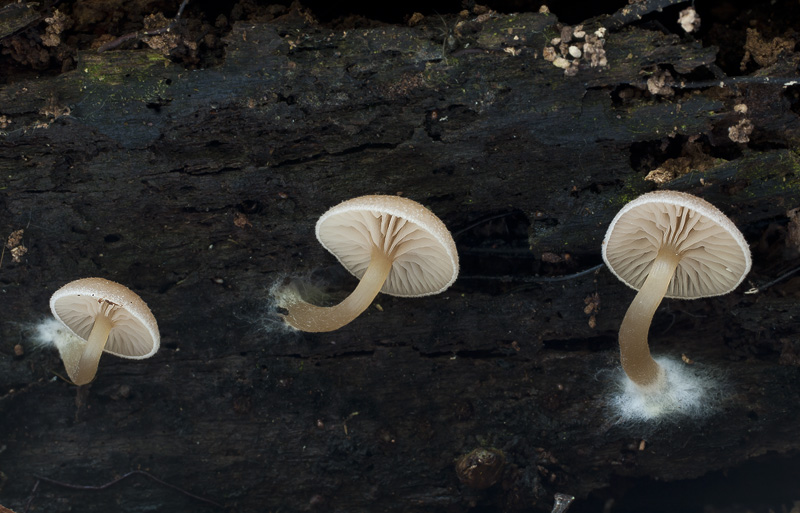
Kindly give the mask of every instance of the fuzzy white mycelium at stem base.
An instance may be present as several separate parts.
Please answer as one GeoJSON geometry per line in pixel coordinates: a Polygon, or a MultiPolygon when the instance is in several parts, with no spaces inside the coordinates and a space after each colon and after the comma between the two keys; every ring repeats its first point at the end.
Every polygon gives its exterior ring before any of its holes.
{"type": "Polygon", "coordinates": [[[663,373],[662,387],[641,387],[631,381],[625,373],[619,370],[613,372],[613,392],[608,404],[611,415],[618,423],[647,422],[655,427],[660,423],[677,422],[688,418],[699,419],[706,417],[716,411],[720,404],[729,394],[729,387],[721,372],[717,369],[696,363],[689,365],[679,359],[667,357],[657,357],[656,361],[663,373]]]}
{"type": "Polygon", "coordinates": [[[284,293],[280,299],[279,307],[285,309],[283,316],[284,320],[291,326],[297,329],[308,332],[327,332],[336,330],[351,322],[366,310],[380,291],[391,269],[392,261],[380,252],[374,251],[368,267],[354,291],[344,300],[339,304],[329,307],[322,307],[313,305],[303,300],[299,296],[288,291],[284,293]]]}

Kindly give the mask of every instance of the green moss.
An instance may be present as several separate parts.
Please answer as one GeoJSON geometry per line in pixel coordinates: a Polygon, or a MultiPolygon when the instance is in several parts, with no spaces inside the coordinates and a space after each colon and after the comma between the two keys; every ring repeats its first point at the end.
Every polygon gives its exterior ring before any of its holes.
{"type": "Polygon", "coordinates": [[[681,103],[679,108],[675,103],[656,101],[634,105],[627,108],[616,123],[628,133],[638,135],[637,140],[658,139],[677,132],[684,133],[700,133],[705,131],[710,117],[714,110],[721,107],[720,102],[710,100],[698,96],[681,103]]]}
{"type": "Polygon", "coordinates": [[[478,46],[485,48],[499,48],[516,44],[520,38],[530,45],[534,44],[534,36],[543,37],[547,37],[547,41],[558,35],[553,27],[557,20],[552,16],[536,13],[524,13],[491,18],[484,22],[482,29],[478,36],[478,46]]]}
{"type": "Polygon", "coordinates": [[[164,96],[167,88],[166,81],[163,77],[171,63],[160,53],[135,51],[137,52],[81,53],[78,69],[79,89],[88,96],[99,94],[118,102],[138,101],[147,102],[164,96]]]}
{"type": "MultiPolygon", "coordinates": [[[[761,201],[772,201],[788,206],[800,203],[800,156],[790,151],[783,150],[763,153],[755,153],[730,161],[716,159],[715,166],[704,171],[693,170],[684,176],[671,181],[662,188],[680,190],[687,190],[697,188],[707,188],[711,192],[718,192],[721,188],[731,203],[761,201]]],[[[620,207],[653,187],[651,182],[646,181],[644,173],[631,173],[626,180],[622,191],[609,199],[609,204],[614,207],[620,207]]]]}
{"type": "Polygon", "coordinates": [[[734,169],[730,170],[733,174],[733,179],[748,185],[741,188],[739,195],[743,198],[751,199],[768,196],[778,196],[790,203],[797,203],[800,199],[800,160],[795,152],[781,151],[757,155],[737,161],[734,169]]]}
{"type": "Polygon", "coordinates": [[[613,210],[617,210],[634,199],[652,189],[652,184],[644,180],[644,175],[637,173],[630,173],[624,183],[621,191],[609,198],[609,205],[613,210]]]}

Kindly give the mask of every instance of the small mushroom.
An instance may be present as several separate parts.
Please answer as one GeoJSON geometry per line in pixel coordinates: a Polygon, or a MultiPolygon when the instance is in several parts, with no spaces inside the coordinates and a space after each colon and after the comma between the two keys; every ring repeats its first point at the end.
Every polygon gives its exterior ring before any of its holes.
{"type": "Polygon", "coordinates": [[[65,337],[64,342],[57,346],[70,379],[77,385],[87,384],[95,378],[100,357],[103,351],[125,358],[134,359],[149,358],[158,351],[160,338],[156,320],[144,301],[134,292],[120,284],[103,278],[84,278],[66,284],[53,294],[50,301],[51,310],[56,319],[65,325],[77,337],[65,337]]]}
{"type": "Polygon", "coordinates": [[[738,286],[751,268],[750,250],[743,236],[730,219],[708,202],[690,194],[673,191],[657,191],[645,194],[625,205],[611,222],[602,245],[602,256],[610,271],[627,285],[639,291],[627,311],[619,331],[619,338],[622,367],[630,379],[640,387],[658,389],[665,385],[664,371],[651,357],[648,345],[648,333],[654,313],[664,297],[690,299],[727,294],[738,286]]]}
{"type": "Polygon", "coordinates": [[[280,306],[285,309],[283,317],[287,323],[297,329],[310,332],[324,332],[336,330],[352,321],[368,307],[379,292],[402,297],[416,297],[437,294],[448,288],[456,279],[459,267],[455,244],[450,233],[440,219],[419,203],[399,196],[371,195],[348,200],[330,209],[321,216],[316,225],[316,234],[320,243],[335,256],[346,269],[361,280],[355,290],[339,304],[329,307],[314,306],[302,300],[297,294],[287,293],[279,300],[280,306]]]}

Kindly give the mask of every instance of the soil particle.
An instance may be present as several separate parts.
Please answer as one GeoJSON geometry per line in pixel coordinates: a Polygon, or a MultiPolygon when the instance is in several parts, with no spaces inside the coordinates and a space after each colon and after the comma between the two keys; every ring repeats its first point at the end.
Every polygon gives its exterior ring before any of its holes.
{"type": "Polygon", "coordinates": [[[757,29],[748,28],[745,46],[745,53],[739,68],[745,72],[751,59],[761,67],[767,67],[776,63],[781,52],[791,52],[796,43],[792,38],[774,37],[770,42],[763,38],[757,29]]]}

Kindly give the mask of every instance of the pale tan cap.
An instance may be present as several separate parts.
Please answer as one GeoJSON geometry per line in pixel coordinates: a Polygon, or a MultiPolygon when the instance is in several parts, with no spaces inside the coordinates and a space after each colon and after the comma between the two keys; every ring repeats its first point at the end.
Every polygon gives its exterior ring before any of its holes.
{"type": "Polygon", "coordinates": [[[458,257],[455,244],[449,231],[441,220],[425,207],[415,201],[397,196],[381,195],[369,195],[347,200],[331,208],[321,216],[316,225],[316,234],[320,243],[337,258],[347,270],[360,279],[369,265],[373,247],[383,251],[393,259],[392,268],[380,292],[396,296],[415,297],[436,294],[448,288],[456,280],[459,269],[458,257]]]}
{"type": "Polygon", "coordinates": [[[642,195],[624,206],[610,224],[602,245],[602,256],[609,269],[622,281],[636,290],[640,289],[648,275],[653,261],[663,244],[672,244],[681,258],[665,297],[688,299],[726,294],[738,286],[750,270],[751,258],[748,244],[733,222],[714,206],[701,198],[677,191],[657,191],[642,195]]]}
{"type": "Polygon", "coordinates": [[[144,301],[135,293],[121,284],[102,278],[85,278],[68,283],[56,291],[51,297],[50,306],[53,315],[76,335],[85,341],[89,338],[96,317],[104,305],[110,304],[114,306],[111,320],[113,324],[104,351],[120,357],[132,359],[145,359],[156,353],[160,344],[160,337],[156,320],[144,301]]]}

